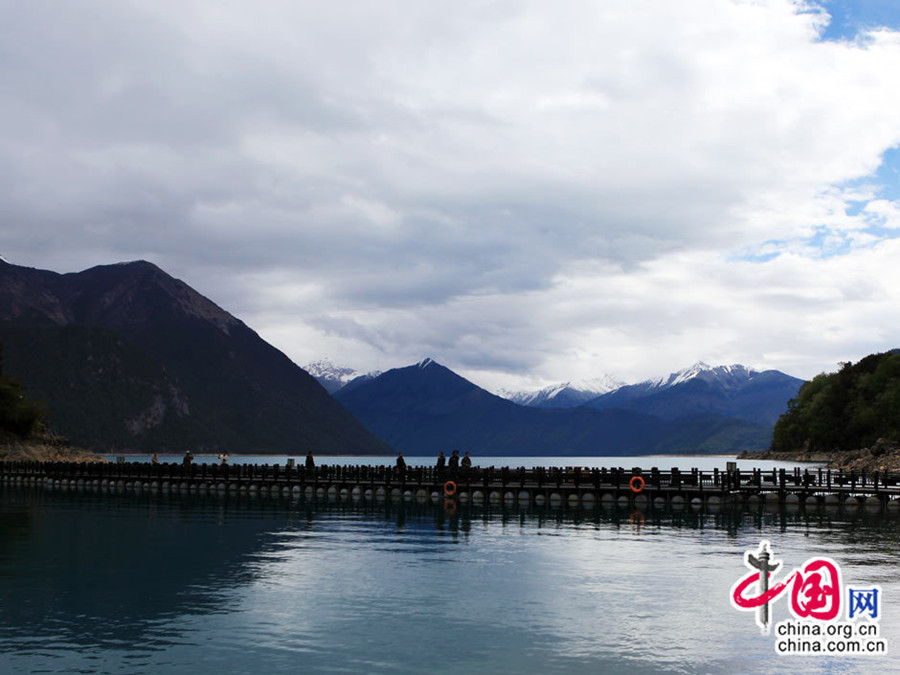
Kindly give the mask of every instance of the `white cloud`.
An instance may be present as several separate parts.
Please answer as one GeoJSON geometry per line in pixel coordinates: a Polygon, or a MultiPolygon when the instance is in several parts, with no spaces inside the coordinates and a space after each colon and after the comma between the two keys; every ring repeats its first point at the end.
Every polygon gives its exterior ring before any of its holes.
{"type": "Polygon", "coordinates": [[[826,15],[790,0],[568,2],[560,6],[539,2],[268,2],[254,7],[201,0],[98,4],[74,1],[52,10],[3,0],[0,130],[0,250],[12,261],[69,271],[104,262],[147,256],[237,314],[301,363],[326,355],[361,369],[390,367],[430,356],[492,384],[585,377],[609,371],[627,379],[662,373],[698,360],[776,367],[804,377],[870,351],[894,347],[890,258],[899,207],[863,181],[877,170],[887,149],[900,145],[899,34],[883,29],[853,41],[820,41],[826,15]]]}

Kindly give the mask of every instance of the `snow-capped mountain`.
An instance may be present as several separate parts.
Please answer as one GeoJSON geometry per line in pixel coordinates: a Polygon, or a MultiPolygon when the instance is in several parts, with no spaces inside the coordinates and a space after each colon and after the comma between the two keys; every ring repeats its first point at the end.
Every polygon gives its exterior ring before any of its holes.
{"type": "MultiPolygon", "coordinates": [[[[494,395],[429,358],[416,364],[391,370],[352,389],[348,385],[334,397],[370,429],[399,451],[415,456],[456,449],[472,452],[475,456],[530,455],[621,455],[666,452],[733,453],[746,448],[760,449],[769,446],[772,427],[712,412],[708,414],[689,406],[689,420],[666,418],[631,409],[593,409],[582,406],[551,410],[519,405],[494,395]]],[[[695,379],[669,390],[676,393],[681,386],[704,383],[695,379]]]]}
{"type": "Polygon", "coordinates": [[[598,409],[622,408],[639,411],[670,419],[696,414],[714,413],[764,424],[773,424],[786,409],[787,401],[796,395],[803,381],[775,370],[757,371],[738,364],[713,367],[699,361],[690,367],[663,377],[625,386],[589,401],[585,405],[598,409]]]}
{"type": "Polygon", "coordinates": [[[771,425],[786,409],[787,401],[795,396],[802,381],[777,371],[758,371],[739,364],[712,366],[698,361],[691,366],[665,376],[646,380],[640,383],[627,385],[610,376],[561,384],[533,392],[497,391],[498,395],[524,406],[543,408],[572,408],[583,406],[602,410],[625,409],[643,412],[669,420],[697,414],[715,414],[743,419],[757,423],[771,425]]]}
{"type": "Polygon", "coordinates": [[[648,380],[640,384],[647,385],[647,391],[654,390],[661,390],[696,379],[711,383],[715,383],[719,386],[726,388],[741,386],[759,372],[739,364],[716,366],[710,366],[702,361],[698,362],[687,368],[660,378],[648,380]]]}
{"type": "Polygon", "coordinates": [[[354,386],[378,376],[380,372],[376,371],[365,373],[349,368],[338,366],[328,359],[321,359],[304,366],[305,370],[317,380],[331,395],[353,383],[354,386]]]}
{"type": "Polygon", "coordinates": [[[572,381],[546,387],[540,390],[528,392],[503,390],[497,391],[498,395],[521,405],[540,408],[567,408],[576,407],[588,401],[624,386],[624,382],[610,375],[605,375],[601,377],[572,381]]]}

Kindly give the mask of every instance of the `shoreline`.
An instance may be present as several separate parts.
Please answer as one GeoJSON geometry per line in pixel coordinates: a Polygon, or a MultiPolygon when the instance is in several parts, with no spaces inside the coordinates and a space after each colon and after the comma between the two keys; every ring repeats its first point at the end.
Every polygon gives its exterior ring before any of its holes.
{"type": "Polygon", "coordinates": [[[818,451],[803,449],[781,452],[768,450],[759,452],[746,451],[737,456],[738,459],[761,459],[777,461],[824,463],[826,468],[847,471],[874,472],[900,472],[900,443],[879,438],[871,447],[848,450],[818,451]]]}
{"type": "MultiPolygon", "coordinates": [[[[689,457],[718,459],[761,460],[795,463],[824,464],[827,468],[848,471],[873,472],[877,471],[900,472],[900,443],[880,439],[870,447],[855,450],[815,451],[804,449],[789,451],[744,451],[736,455],[692,453],[627,455],[632,458],[641,457],[660,459],[671,457],[689,457]]],[[[114,462],[117,456],[149,457],[155,453],[130,451],[110,452],[97,452],[70,446],[55,439],[6,439],[0,442],[0,461],[38,461],[82,463],[87,462],[114,462]]],[[[303,455],[294,455],[283,453],[228,453],[231,458],[238,460],[244,457],[299,457],[302,462],[303,455]]],[[[395,454],[375,455],[322,455],[314,455],[316,459],[326,460],[330,457],[351,457],[363,459],[393,459],[395,454]]],[[[560,459],[570,460],[626,457],[618,455],[594,455],[590,456],[560,456],[560,459]]],[[[197,458],[218,458],[219,453],[193,453],[197,458]]],[[[179,456],[183,453],[157,453],[162,455],[179,456]]],[[[504,456],[491,456],[491,459],[499,459],[504,456]]]]}
{"type": "Polygon", "coordinates": [[[9,462],[24,461],[86,463],[95,462],[106,463],[111,461],[96,453],[80,448],[57,444],[41,440],[20,440],[0,443],[0,461],[9,462]]]}
{"type": "MultiPolygon", "coordinates": [[[[577,456],[567,455],[560,455],[559,458],[573,459],[586,458],[584,459],[605,458],[634,457],[662,458],[671,457],[724,458],[735,458],[734,454],[722,453],[707,454],[703,453],[680,453],[635,455],[581,455],[577,456]]],[[[268,453],[250,452],[246,453],[228,452],[228,457],[296,457],[305,458],[306,454],[300,455],[288,453],[268,453]]],[[[349,454],[319,454],[313,453],[313,457],[347,457],[370,458],[388,457],[395,460],[397,453],[364,455],[349,454]]],[[[101,457],[132,456],[151,456],[154,452],[122,451],[120,452],[101,452],[93,453],[101,457]]],[[[193,457],[218,457],[221,453],[200,453],[192,452],[193,457]]],[[[506,457],[532,457],[519,455],[478,455],[491,458],[506,457]]],[[[160,455],[182,456],[184,452],[156,452],[160,455]]],[[[416,457],[430,457],[433,455],[413,455],[405,452],[403,456],[416,457]]],[[[534,455],[534,457],[551,457],[554,455],[534,455]]]]}

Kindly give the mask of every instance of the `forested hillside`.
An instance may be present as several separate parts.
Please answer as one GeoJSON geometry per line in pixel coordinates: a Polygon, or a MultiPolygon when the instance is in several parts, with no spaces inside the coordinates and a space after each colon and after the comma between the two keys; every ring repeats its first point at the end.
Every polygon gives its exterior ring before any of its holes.
{"type": "Polygon", "coordinates": [[[850,450],[869,446],[880,438],[900,442],[900,349],[888,352],[867,356],[855,364],[843,363],[839,372],[819,375],[802,386],[796,398],[789,402],[787,411],[776,423],[773,438],[773,450],[788,451],[804,447],[816,451],[850,450]]]}

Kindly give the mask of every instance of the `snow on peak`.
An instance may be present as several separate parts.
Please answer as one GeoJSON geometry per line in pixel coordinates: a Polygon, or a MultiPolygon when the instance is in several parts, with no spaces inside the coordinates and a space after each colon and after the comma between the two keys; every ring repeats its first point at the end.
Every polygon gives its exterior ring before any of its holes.
{"type": "Polygon", "coordinates": [[[360,375],[356,370],[350,368],[338,366],[327,358],[318,360],[306,365],[304,369],[317,379],[323,378],[340,381],[346,383],[360,375]]]}
{"type": "Polygon", "coordinates": [[[710,382],[717,381],[725,385],[741,383],[756,374],[756,371],[739,364],[716,366],[710,366],[701,360],[689,367],[656,379],[647,380],[645,384],[652,388],[668,388],[697,378],[710,382]]]}
{"type": "Polygon", "coordinates": [[[417,364],[417,368],[423,369],[434,363],[434,361],[430,358],[425,358],[417,364]]]}
{"type": "Polygon", "coordinates": [[[584,379],[569,381],[568,387],[577,391],[596,393],[599,395],[618,389],[626,384],[624,381],[612,375],[605,374],[601,376],[584,379]]]}
{"type": "Polygon", "coordinates": [[[338,366],[327,358],[315,361],[303,367],[312,376],[332,395],[355,380],[372,379],[380,375],[380,371],[372,371],[364,373],[351,368],[338,366]]]}
{"type": "Polygon", "coordinates": [[[554,401],[559,401],[558,405],[562,407],[568,407],[576,405],[619,388],[626,383],[610,375],[604,375],[599,377],[568,381],[552,385],[536,391],[515,391],[502,389],[494,392],[498,395],[521,405],[555,407],[554,401]]]}
{"type": "Polygon", "coordinates": [[[702,361],[699,361],[689,367],[681,370],[668,376],[668,381],[669,385],[675,385],[692,379],[713,369],[709,365],[702,361]]]}

